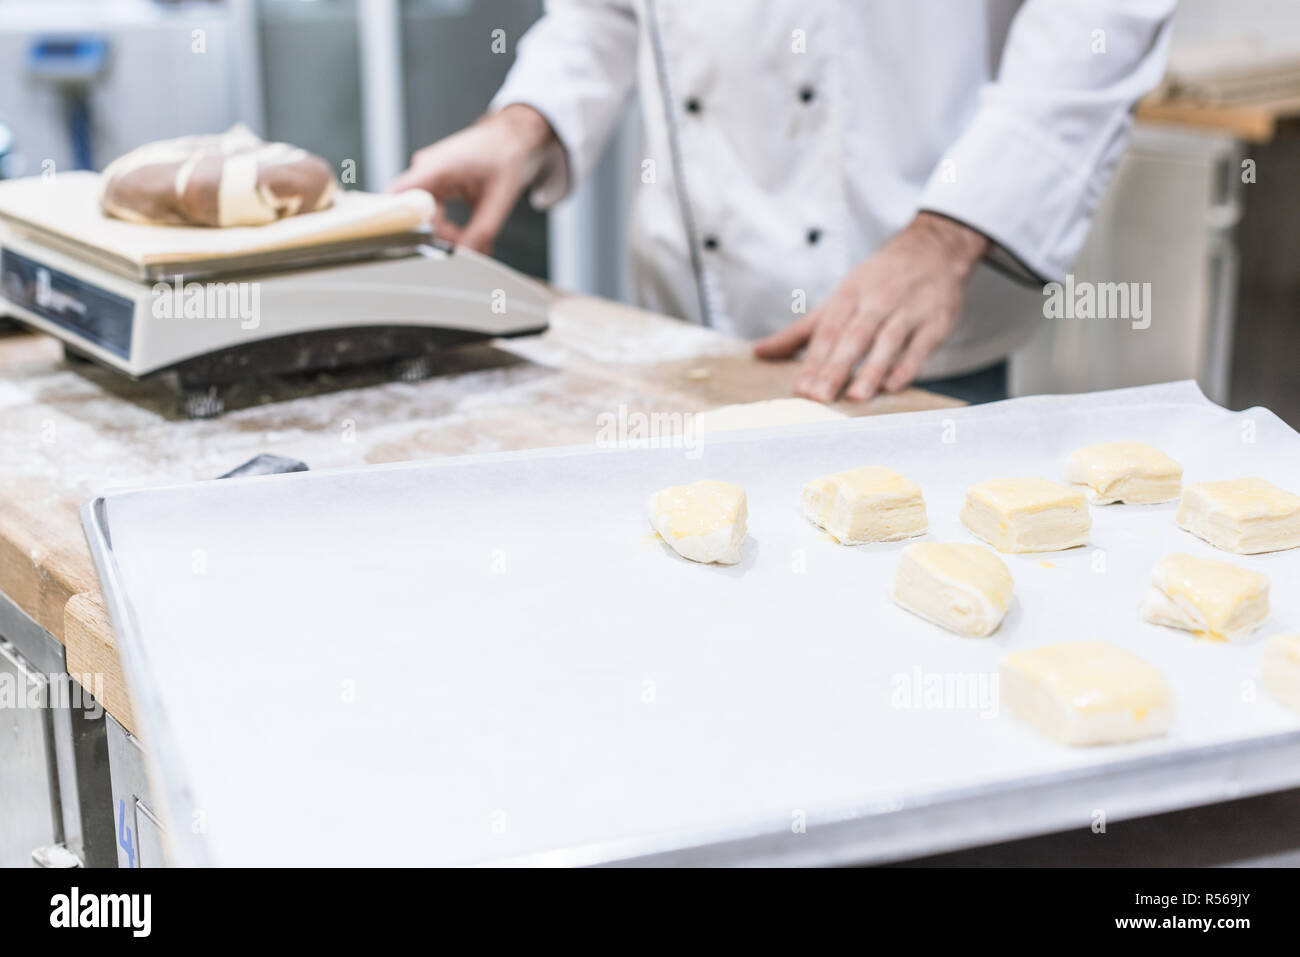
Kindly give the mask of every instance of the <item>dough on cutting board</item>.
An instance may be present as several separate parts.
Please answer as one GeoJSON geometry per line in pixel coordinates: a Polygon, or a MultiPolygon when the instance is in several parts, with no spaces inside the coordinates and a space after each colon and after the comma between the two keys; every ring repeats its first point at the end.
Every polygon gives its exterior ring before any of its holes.
{"type": "Polygon", "coordinates": [[[1176,516],[1179,526],[1223,550],[1240,554],[1252,554],[1300,547],[1300,497],[1256,476],[1233,480],[1205,482],[1191,485],[1184,490],[1176,516]]]}
{"type": "Polygon", "coordinates": [[[1216,641],[1236,641],[1248,637],[1269,615],[1269,580],[1265,575],[1224,562],[1174,552],[1161,559],[1153,569],[1150,588],[1142,607],[1142,617],[1152,623],[1186,630],[1216,641]]]}
{"type": "Polygon", "coordinates": [[[1005,616],[1013,596],[1013,580],[1007,566],[993,551],[982,545],[963,543],[916,543],[904,549],[892,585],[892,598],[903,608],[952,632],[973,637],[984,637],[996,630],[1005,616]]]}
{"type": "Polygon", "coordinates": [[[223,134],[189,136],[146,144],[110,162],[101,175],[100,206],[106,214],[131,222],[159,225],[189,225],[222,227],[263,225],[287,216],[329,208],[338,188],[331,166],[319,157],[284,143],[266,143],[245,127],[238,124],[223,134]]]}
{"type": "Polygon", "coordinates": [[[801,398],[783,398],[746,403],[727,405],[693,415],[697,434],[713,433],[741,429],[836,420],[847,418],[845,414],[835,409],[817,402],[801,398]]]}
{"type": "Polygon", "coordinates": [[[1181,489],[1182,466],[1162,451],[1148,444],[1134,441],[1120,441],[1092,445],[1075,450],[1066,462],[1066,480],[1071,483],[1088,486],[1093,504],[1154,504],[1178,499],[1181,489]]]}
{"type": "Polygon", "coordinates": [[[702,563],[734,564],[740,561],[742,544],[746,533],[747,511],[746,495],[742,487],[728,482],[704,480],[687,485],[666,488],[651,494],[647,506],[647,513],[651,524],[665,542],[686,559],[702,563]]]}
{"type": "Polygon", "coordinates": [[[1073,747],[1126,742],[1165,734],[1173,722],[1174,710],[1170,688],[1159,671],[1137,655],[1106,642],[1091,641],[1058,644],[1009,653],[1003,659],[999,673],[999,699],[1017,717],[1051,738],[1073,747]]]}
{"type": "Polygon", "coordinates": [[[839,543],[852,545],[865,543],[895,541],[924,534],[929,526],[921,489],[899,473],[881,466],[867,466],[825,476],[807,483],[802,490],[802,503],[806,516],[815,524],[824,529],[839,543]]]}
{"type": "Polygon", "coordinates": [[[1062,550],[1086,544],[1092,526],[1086,497],[1082,491],[1040,478],[1029,477],[986,481],[969,487],[959,519],[969,530],[1001,552],[1020,553],[1062,550]]]}
{"type": "Polygon", "coordinates": [[[1295,711],[1300,712],[1300,634],[1277,634],[1266,640],[1263,647],[1261,659],[1261,683],[1266,691],[1278,702],[1295,711]]]}

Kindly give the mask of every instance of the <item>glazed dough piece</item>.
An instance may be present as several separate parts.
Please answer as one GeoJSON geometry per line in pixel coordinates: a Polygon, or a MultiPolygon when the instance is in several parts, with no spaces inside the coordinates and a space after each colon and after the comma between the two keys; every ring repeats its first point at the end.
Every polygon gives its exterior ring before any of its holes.
{"type": "Polygon", "coordinates": [[[1190,485],[1184,490],[1176,518],[1181,527],[1221,549],[1240,554],[1251,554],[1300,547],[1300,496],[1284,490],[1261,478],[1251,477],[1234,480],[1207,482],[1190,485]]]}
{"type": "Polygon", "coordinates": [[[1141,658],[1108,642],[1065,643],[1010,653],[1004,657],[999,674],[999,698],[1015,716],[1055,740],[1073,747],[1125,742],[1164,734],[1172,724],[1174,711],[1171,691],[1160,672],[1141,658]]]}
{"type": "Polygon", "coordinates": [[[1270,637],[1264,644],[1261,662],[1261,682],[1266,691],[1281,704],[1300,713],[1300,634],[1280,634],[1270,637]]]}
{"type": "Polygon", "coordinates": [[[892,586],[892,598],[903,608],[952,632],[975,637],[984,637],[996,630],[1009,608],[1013,593],[1013,581],[1007,566],[994,552],[982,545],[963,543],[916,543],[904,549],[892,586]]]}
{"type": "Polygon", "coordinates": [[[837,420],[847,418],[844,413],[823,404],[802,398],[783,398],[722,406],[693,416],[697,435],[742,429],[837,420]]]}
{"type": "Polygon", "coordinates": [[[734,564],[740,561],[742,543],[746,533],[747,503],[744,489],[737,485],[720,481],[704,480],[689,485],[669,487],[651,494],[647,508],[649,521],[665,542],[685,558],[700,563],[734,564]]]}
{"type": "Polygon", "coordinates": [[[839,543],[852,545],[865,543],[895,541],[924,534],[929,526],[921,488],[897,472],[880,466],[868,466],[833,474],[808,482],[802,490],[802,502],[805,513],[812,522],[825,530],[839,543]]]}
{"type": "Polygon", "coordinates": [[[1067,482],[1086,486],[1090,489],[1092,502],[1096,504],[1153,504],[1177,499],[1181,490],[1182,467],[1162,451],[1144,442],[1122,441],[1082,447],[1071,454],[1066,465],[1067,482]]]}
{"type": "Polygon", "coordinates": [[[1086,544],[1091,527],[1091,520],[1083,491],[1038,478],[1031,477],[985,481],[969,488],[959,518],[968,529],[1003,553],[1019,553],[1061,550],[1086,544]]]}
{"type": "Polygon", "coordinates": [[[1263,574],[1222,562],[1175,552],[1160,560],[1153,569],[1150,589],[1141,610],[1143,618],[1152,623],[1183,629],[1216,641],[1237,641],[1249,635],[1269,616],[1269,581],[1263,574]]]}

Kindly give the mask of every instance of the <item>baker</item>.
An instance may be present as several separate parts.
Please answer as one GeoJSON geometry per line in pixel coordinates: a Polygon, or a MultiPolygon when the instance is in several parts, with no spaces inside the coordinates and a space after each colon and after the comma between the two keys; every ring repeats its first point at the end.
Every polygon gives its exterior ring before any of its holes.
{"type": "Polygon", "coordinates": [[[634,293],[640,305],[755,340],[754,353],[770,360],[804,354],[795,391],[814,400],[862,399],[921,380],[928,387],[977,402],[1006,395],[1006,359],[1041,319],[1041,284],[1063,278],[1084,242],[1092,213],[1125,146],[1134,103],[1161,79],[1175,0],[784,0],[762,3],[703,3],[698,0],[555,0],[519,43],[517,60],[483,119],[415,154],[394,188],[423,187],[440,201],[461,198],[471,209],[463,226],[440,216],[435,229],[448,240],[486,251],[523,192],[542,210],[562,199],[596,162],[634,87],[640,97],[644,157],[631,213],[630,256],[634,293]],[[1039,289],[1013,308],[1017,281],[1039,289]]]}

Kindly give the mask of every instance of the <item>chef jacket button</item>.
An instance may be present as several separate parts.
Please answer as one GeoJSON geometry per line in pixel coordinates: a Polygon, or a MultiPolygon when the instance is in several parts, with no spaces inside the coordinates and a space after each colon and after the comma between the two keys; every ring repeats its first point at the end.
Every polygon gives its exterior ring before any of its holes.
{"type": "Polygon", "coordinates": [[[822,234],[820,229],[816,228],[810,228],[806,234],[806,238],[809,245],[815,245],[820,241],[822,234]]]}
{"type": "Polygon", "coordinates": [[[698,98],[694,97],[691,97],[685,101],[685,108],[688,113],[697,114],[701,111],[701,104],[698,98]]]}
{"type": "Polygon", "coordinates": [[[815,98],[815,89],[809,85],[803,85],[799,91],[799,97],[802,102],[806,104],[811,103],[815,98]]]}
{"type": "Polygon", "coordinates": [[[719,244],[717,237],[712,235],[704,235],[702,242],[704,249],[712,252],[718,248],[719,244]]]}

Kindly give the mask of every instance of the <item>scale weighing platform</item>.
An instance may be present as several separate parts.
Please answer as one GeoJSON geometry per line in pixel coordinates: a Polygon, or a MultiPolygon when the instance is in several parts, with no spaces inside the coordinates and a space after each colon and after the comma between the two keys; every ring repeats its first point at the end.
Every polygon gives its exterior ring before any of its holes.
{"type": "Polygon", "coordinates": [[[133,379],[166,374],[179,391],[183,412],[198,417],[221,414],[223,387],[257,376],[305,372],[389,361],[400,378],[419,378],[432,373],[431,354],[463,342],[538,333],[546,329],[548,294],[539,284],[481,254],[435,241],[426,225],[433,206],[427,194],[382,195],[349,192],[330,210],[289,218],[267,226],[223,229],[139,225],[110,219],[98,211],[96,174],[65,173],[48,182],[38,178],[0,183],[0,309],[22,323],[62,339],[70,356],[91,360],[133,379]]]}

